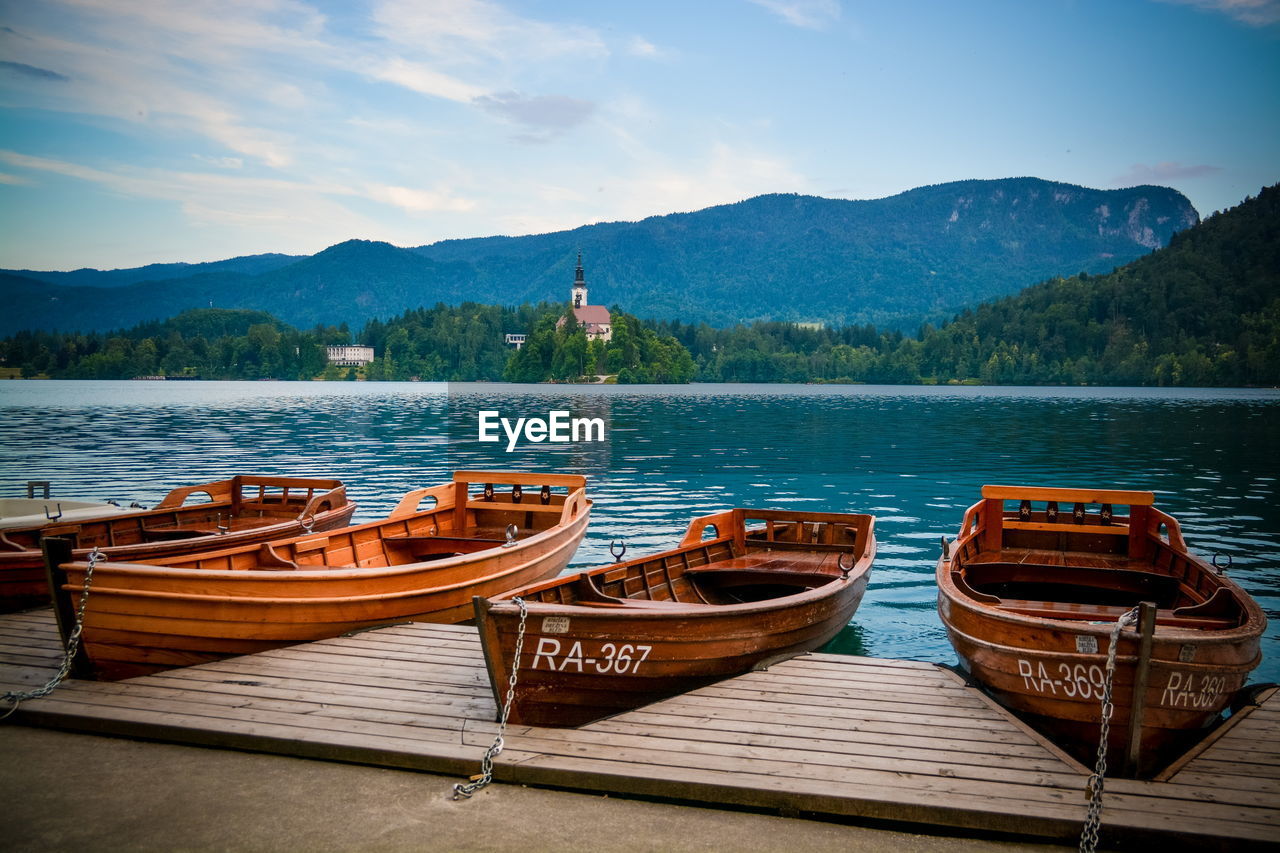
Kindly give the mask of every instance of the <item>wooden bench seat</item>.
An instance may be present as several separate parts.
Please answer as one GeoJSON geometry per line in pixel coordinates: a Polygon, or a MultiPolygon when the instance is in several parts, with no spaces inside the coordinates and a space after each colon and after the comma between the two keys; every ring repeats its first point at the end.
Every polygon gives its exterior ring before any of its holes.
{"type": "Polygon", "coordinates": [[[436,535],[407,535],[386,537],[383,541],[415,544],[421,543],[426,544],[468,544],[477,543],[489,547],[505,544],[506,540],[497,538],[436,535]]]}
{"type": "Polygon", "coordinates": [[[832,554],[756,552],[685,569],[685,576],[696,583],[702,583],[719,588],[764,585],[773,585],[815,589],[839,578],[839,570],[834,568],[836,556],[832,554]]]}

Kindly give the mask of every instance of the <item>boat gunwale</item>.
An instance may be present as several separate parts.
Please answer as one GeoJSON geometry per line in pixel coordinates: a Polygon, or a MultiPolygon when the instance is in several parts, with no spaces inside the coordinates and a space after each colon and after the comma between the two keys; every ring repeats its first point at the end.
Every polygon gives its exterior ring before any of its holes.
{"type": "MultiPolygon", "coordinates": [[[[876,553],[875,516],[867,513],[820,513],[825,516],[838,515],[851,520],[868,520],[865,542],[853,544],[858,554],[847,576],[832,575],[826,583],[791,594],[757,601],[723,604],[662,601],[661,607],[636,607],[616,608],[557,602],[546,602],[523,599],[528,613],[543,616],[563,615],[590,618],[669,621],[694,617],[704,619],[714,616],[727,617],[769,612],[838,596],[844,589],[868,578],[876,553]]],[[[577,582],[581,576],[593,577],[612,571],[678,556],[704,548],[733,543],[736,531],[727,535],[686,543],[671,549],[562,576],[490,597],[487,602],[488,609],[502,615],[518,614],[519,610],[513,599],[518,596],[542,591],[577,582]]],[[[736,511],[732,510],[694,519],[690,524],[690,531],[706,518],[721,516],[736,511]]],[[[752,512],[774,512],[767,510],[740,508],[748,518],[752,512]]],[[[770,548],[757,548],[747,553],[769,552],[770,548]]],[[[743,534],[749,534],[756,530],[743,528],[743,534]]],[[[646,599],[629,599],[643,604],[646,599]]],[[[804,511],[791,511],[803,516],[804,511]]]]}
{"type": "MultiPolygon", "coordinates": [[[[976,600],[957,587],[951,577],[950,559],[940,558],[937,565],[936,580],[939,589],[953,606],[958,605],[983,617],[1005,622],[1022,627],[1037,627],[1102,637],[1108,636],[1114,626],[1114,620],[1105,621],[1029,615],[976,600]]],[[[1203,644],[1229,644],[1259,636],[1265,628],[1265,617],[1251,596],[1244,594],[1237,597],[1245,603],[1246,620],[1240,625],[1231,628],[1213,629],[1175,626],[1157,623],[1157,642],[1194,639],[1203,644]]],[[[950,628],[950,620],[944,618],[944,626],[950,628]]],[[[1133,636],[1125,633],[1123,637],[1133,636]]]]}

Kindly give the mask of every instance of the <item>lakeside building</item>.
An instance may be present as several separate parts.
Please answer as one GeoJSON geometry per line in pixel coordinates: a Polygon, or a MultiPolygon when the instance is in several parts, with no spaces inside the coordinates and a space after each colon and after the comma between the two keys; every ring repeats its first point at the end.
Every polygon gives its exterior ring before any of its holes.
{"type": "Polygon", "coordinates": [[[375,359],[375,351],[373,347],[356,345],[330,345],[326,347],[329,364],[346,367],[358,367],[367,365],[375,359]]]}
{"type": "MultiPolygon", "coordinates": [[[[603,306],[589,304],[581,253],[579,251],[574,281],[571,290],[571,306],[575,319],[584,327],[588,341],[599,339],[606,343],[610,341],[612,336],[612,324],[608,309],[603,306]]],[[[557,324],[558,330],[565,324],[566,318],[562,317],[557,324]]]]}

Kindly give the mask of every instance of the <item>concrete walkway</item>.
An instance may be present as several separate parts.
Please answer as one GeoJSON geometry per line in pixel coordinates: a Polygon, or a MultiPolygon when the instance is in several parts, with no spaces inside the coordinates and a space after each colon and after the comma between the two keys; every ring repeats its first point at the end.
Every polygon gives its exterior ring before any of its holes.
{"type": "Polygon", "coordinates": [[[467,801],[451,801],[452,779],[434,775],[255,754],[81,735],[0,724],[0,849],[25,851],[92,850],[379,851],[421,850],[583,853],[601,851],[763,851],[932,853],[938,851],[1067,850],[1051,845],[920,835],[815,821],[499,785],[494,785],[467,801]]]}

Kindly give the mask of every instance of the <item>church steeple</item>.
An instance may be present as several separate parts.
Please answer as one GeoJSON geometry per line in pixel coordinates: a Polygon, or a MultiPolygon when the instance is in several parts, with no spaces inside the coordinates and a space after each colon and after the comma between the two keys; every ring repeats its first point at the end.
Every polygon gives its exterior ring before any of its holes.
{"type": "Polygon", "coordinates": [[[582,263],[582,254],[579,250],[574,282],[571,291],[571,303],[574,309],[585,307],[588,304],[587,291],[582,263]]]}

